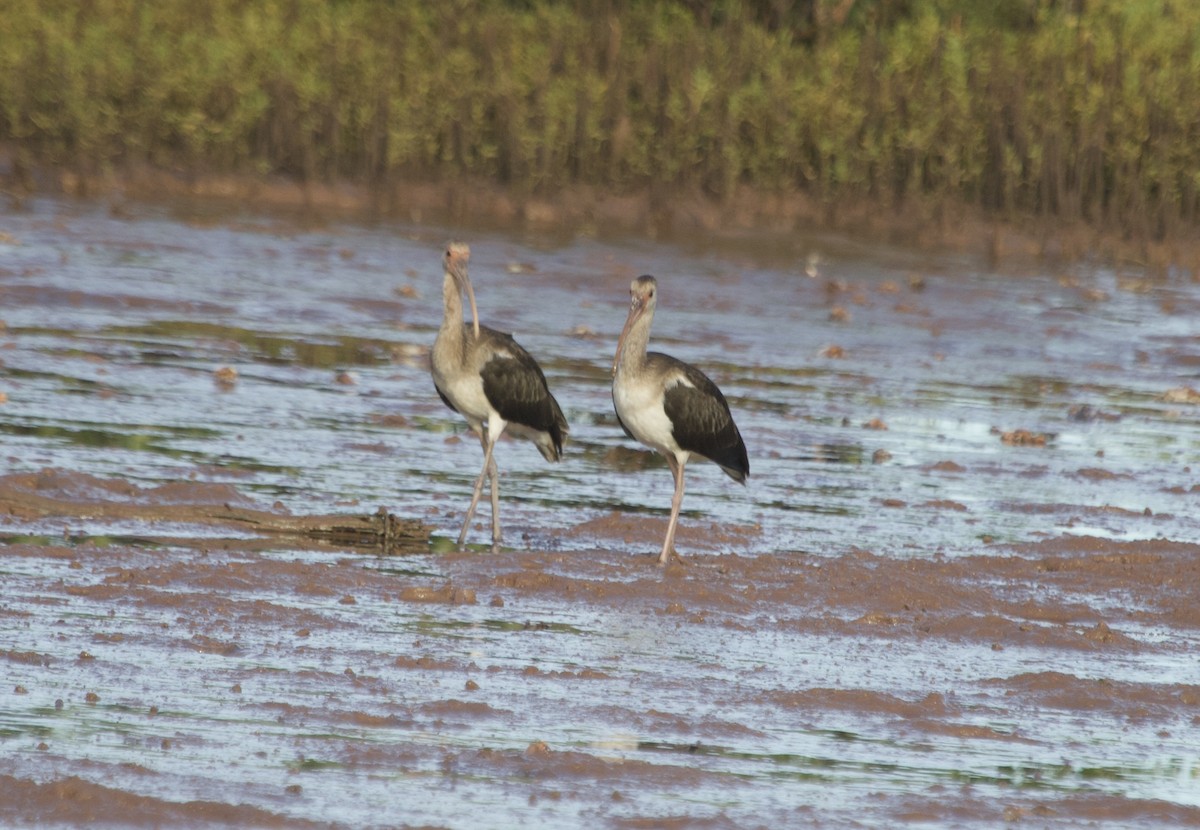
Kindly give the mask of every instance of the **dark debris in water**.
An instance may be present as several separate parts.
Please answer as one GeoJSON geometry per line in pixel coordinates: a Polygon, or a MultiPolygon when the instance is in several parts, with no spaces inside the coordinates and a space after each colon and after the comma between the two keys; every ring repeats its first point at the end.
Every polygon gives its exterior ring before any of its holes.
{"type": "Polygon", "coordinates": [[[12,474],[0,477],[0,515],[20,516],[28,520],[79,520],[119,522],[144,528],[137,541],[145,547],[169,538],[173,544],[189,544],[186,535],[156,532],[164,523],[181,527],[206,527],[205,544],[225,532],[233,538],[257,537],[272,545],[285,538],[292,545],[331,549],[369,549],[391,554],[428,550],[431,529],[419,520],[401,518],[380,507],[375,513],[296,516],[286,512],[263,509],[228,487],[184,482],[146,490],[123,482],[115,484],[95,477],[46,469],[38,474],[12,474]]]}

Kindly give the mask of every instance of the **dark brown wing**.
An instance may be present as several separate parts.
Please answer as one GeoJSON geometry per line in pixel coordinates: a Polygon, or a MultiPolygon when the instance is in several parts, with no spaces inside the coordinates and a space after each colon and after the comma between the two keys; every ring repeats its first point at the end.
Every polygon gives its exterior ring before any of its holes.
{"type": "Polygon", "coordinates": [[[665,361],[683,373],[689,384],[677,383],[666,390],[664,396],[664,410],[673,426],[673,436],[681,448],[702,456],[719,465],[731,478],[743,483],[750,472],[745,444],[733,419],[727,401],[718,387],[703,372],[691,365],[659,353],[652,353],[647,357],[659,361],[665,361]]]}
{"type": "Polygon", "coordinates": [[[569,429],[558,403],[549,390],[545,376],[537,362],[511,336],[485,328],[488,335],[496,340],[497,350],[508,353],[495,355],[481,369],[484,392],[490,404],[506,421],[549,434],[557,453],[561,454],[562,443],[569,429]]]}

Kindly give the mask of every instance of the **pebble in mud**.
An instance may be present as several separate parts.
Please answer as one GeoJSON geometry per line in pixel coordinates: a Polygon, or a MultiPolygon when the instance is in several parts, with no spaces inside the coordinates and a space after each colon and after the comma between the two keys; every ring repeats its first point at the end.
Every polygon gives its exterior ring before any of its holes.
{"type": "Polygon", "coordinates": [[[454,605],[466,604],[473,606],[476,602],[476,592],[472,589],[464,589],[447,584],[437,588],[432,588],[424,586],[409,586],[402,589],[399,594],[399,600],[411,602],[444,603],[454,605]]]}
{"type": "Polygon", "coordinates": [[[1085,423],[1099,421],[1105,421],[1109,422],[1121,420],[1119,415],[1104,411],[1087,404],[1077,404],[1069,407],[1067,411],[1067,416],[1069,420],[1080,423],[1085,423]]]}
{"type": "Polygon", "coordinates": [[[213,378],[215,383],[219,389],[226,390],[232,389],[236,385],[239,376],[236,368],[229,366],[222,366],[215,370],[213,374],[213,378]]]}
{"type": "Polygon", "coordinates": [[[1200,404],[1200,393],[1190,387],[1176,387],[1168,390],[1161,395],[1160,400],[1170,403],[1174,403],[1194,405],[1200,404]]]}
{"type": "Polygon", "coordinates": [[[1046,446],[1049,437],[1045,434],[1033,432],[1026,429],[1018,429],[1016,430],[999,432],[1002,443],[1012,446],[1046,446]]]}

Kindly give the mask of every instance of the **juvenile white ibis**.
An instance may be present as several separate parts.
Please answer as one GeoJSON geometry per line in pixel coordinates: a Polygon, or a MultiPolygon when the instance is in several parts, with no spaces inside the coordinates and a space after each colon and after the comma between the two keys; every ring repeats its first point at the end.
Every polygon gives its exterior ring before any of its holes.
{"type": "Polygon", "coordinates": [[[548,462],[561,459],[563,441],[568,436],[568,425],[539,365],[510,335],[479,325],[475,297],[468,275],[469,246],[451,242],[444,253],[444,317],[432,350],[431,369],[435,386],[444,404],[463,416],[481,441],[484,459],[457,543],[461,549],[483,489],[485,475],[491,481],[492,530],[493,550],[499,547],[501,535],[498,506],[498,473],[494,455],[495,443],[504,431],[532,441],[548,462]],[[472,321],[464,324],[462,297],[464,292],[470,301],[472,321]]]}
{"type": "Polygon", "coordinates": [[[618,420],[626,434],[662,454],[666,459],[674,479],[675,489],[667,531],[658,562],[663,566],[675,555],[674,539],[684,492],[684,468],[693,455],[715,462],[734,480],[744,483],[749,471],[747,452],[725,398],[717,386],[696,367],[664,354],[646,351],[657,300],[657,283],[654,277],[646,275],[634,280],[630,287],[631,303],[629,314],[618,341],[613,367],[613,401],[618,420]]]}

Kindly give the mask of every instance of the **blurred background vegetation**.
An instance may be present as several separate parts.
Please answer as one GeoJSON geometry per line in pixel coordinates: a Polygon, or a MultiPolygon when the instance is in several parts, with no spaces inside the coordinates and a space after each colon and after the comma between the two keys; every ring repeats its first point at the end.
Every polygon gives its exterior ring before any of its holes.
{"type": "Polygon", "coordinates": [[[1151,239],[1195,229],[1200,209],[1200,3],[1175,0],[445,0],[0,0],[0,137],[19,171],[52,164],[90,176],[138,163],[170,169],[288,175],[304,181],[356,181],[383,188],[396,181],[482,177],[531,195],[584,183],[623,192],[648,188],[692,188],[721,201],[743,185],[765,193],[802,192],[821,203],[866,199],[895,211],[912,204],[976,207],[998,216],[1060,217],[1151,239]]]}

